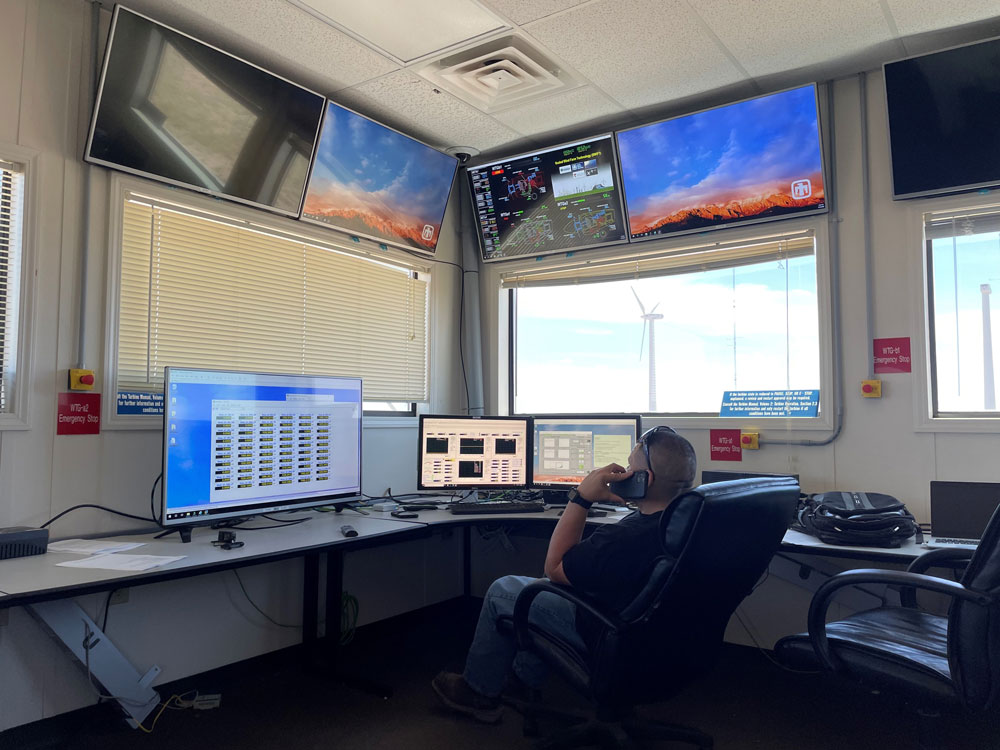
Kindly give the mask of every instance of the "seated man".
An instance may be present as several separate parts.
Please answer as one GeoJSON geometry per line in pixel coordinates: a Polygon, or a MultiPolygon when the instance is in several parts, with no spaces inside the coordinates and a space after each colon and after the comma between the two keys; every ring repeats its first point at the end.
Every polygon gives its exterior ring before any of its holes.
{"type": "MultiPolygon", "coordinates": [[[[652,568],[654,560],[662,554],[662,536],[659,530],[660,513],[679,495],[694,484],[696,457],[692,444],[669,428],[661,425],[644,433],[629,457],[627,470],[614,463],[591,472],[568,497],[570,501],[551,535],[544,566],[545,575],[553,582],[577,588],[620,612],[638,594],[652,568]],[[582,539],[588,508],[596,501],[622,502],[610,489],[607,483],[629,478],[637,470],[648,470],[647,495],[638,501],[639,510],[615,524],[603,524],[586,539],[582,539]]],[[[448,707],[488,723],[499,721],[502,714],[499,698],[511,670],[526,686],[540,688],[547,672],[543,663],[531,653],[518,652],[513,634],[497,629],[498,618],[512,615],[517,594],[535,578],[508,575],[495,581],[487,592],[463,674],[441,672],[431,683],[438,696],[448,707]]],[[[588,620],[577,621],[574,604],[545,591],[533,601],[528,620],[559,636],[584,651],[590,638],[588,620]]]]}

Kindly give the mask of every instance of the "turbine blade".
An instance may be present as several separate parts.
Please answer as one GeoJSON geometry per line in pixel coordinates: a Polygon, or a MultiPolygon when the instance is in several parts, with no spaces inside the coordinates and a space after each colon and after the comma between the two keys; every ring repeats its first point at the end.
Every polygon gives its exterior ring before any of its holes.
{"type": "Polygon", "coordinates": [[[645,315],[646,311],[634,288],[634,287],[629,286],[634,295],[640,308],[643,315],[645,315]]]}
{"type": "Polygon", "coordinates": [[[661,302],[657,302],[655,306],[650,310],[650,314],[654,313],[659,306],[661,302]]]}

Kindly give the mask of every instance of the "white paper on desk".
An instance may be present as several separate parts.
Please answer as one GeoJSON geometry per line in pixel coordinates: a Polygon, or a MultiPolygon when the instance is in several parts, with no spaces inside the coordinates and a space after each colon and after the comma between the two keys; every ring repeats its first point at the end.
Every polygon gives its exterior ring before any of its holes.
{"type": "Polygon", "coordinates": [[[144,571],[183,559],[186,556],[129,555],[125,554],[103,554],[57,564],[58,566],[123,571],[144,571]]]}
{"type": "Polygon", "coordinates": [[[56,552],[94,555],[127,551],[142,546],[143,542],[133,543],[114,542],[98,540],[71,539],[48,543],[47,551],[56,552]]]}

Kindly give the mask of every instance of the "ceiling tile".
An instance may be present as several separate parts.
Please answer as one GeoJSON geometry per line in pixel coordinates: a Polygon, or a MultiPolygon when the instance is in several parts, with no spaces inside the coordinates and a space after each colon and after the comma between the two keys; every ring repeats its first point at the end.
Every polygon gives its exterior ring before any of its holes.
{"type": "Polygon", "coordinates": [[[850,56],[891,39],[892,32],[879,4],[870,0],[838,0],[834,2],[810,2],[807,10],[800,4],[791,10],[787,0],[757,0],[751,3],[734,3],[730,0],[698,0],[691,5],[744,69],[754,77],[806,67],[816,63],[850,56]]]}
{"type": "Polygon", "coordinates": [[[976,22],[1000,16],[1000,4],[994,1],[988,2],[981,0],[949,0],[945,2],[938,0],[885,0],[895,22],[900,35],[905,36],[976,22]]]}
{"type": "Polygon", "coordinates": [[[347,29],[385,52],[407,62],[499,29],[506,28],[506,24],[498,17],[473,0],[435,0],[429,3],[416,3],[411,0],[366,0],[360,3],[355,0],[288,0],[298,5],[303,6],[347,29]]]}
{"type": "Polygon", "coordinates": [[[555,95],[534,103],[505,110],[496,114],[495,118],[512,129],[524,135],[538,135],[559,130],[616,114],[622,114],[625,110],[610,100],[601,92],[590,86],[584,86],[562,94],[555,95]]]}
{"type": "Polygon", "coordinates": [[[256,0],[251,5],[242,0],[130,0],[129,6],[154,18],[211,43],[306,85],[319,86],[322,81],[321,94],[362,82],[397,69],[398,65],[347,35],[283,0],[256,0]],[[300,71],[309,73],[313,82],[306,81],[300,71]]]}
{"type": "Polygon", "coordinates": [[[389,75],[340,92],[335,96],[338,102],[440,149],[456,146],[470,146],[481,151],[486,151],[518,139],[520,135],[487,115],[444,92],[435,94],[433,86],[409,71],[398,71],[389,75]]]}
{"type": "Polygon", "coordinates": [[[588,1],[589,0],[486,0],[486,4],[492,7],[517,24],[525,24],[545,17],[588,1]]]}
{"type": "Polygon", "coordinates": [[[541,43],[587,77],[625,107],[635,108],[666,101],[717,88],[744,77],[682,0],[663,0],[653,3],[640,0],[602,0],[579,9],[529,24],[523,28],[541,43]]]}

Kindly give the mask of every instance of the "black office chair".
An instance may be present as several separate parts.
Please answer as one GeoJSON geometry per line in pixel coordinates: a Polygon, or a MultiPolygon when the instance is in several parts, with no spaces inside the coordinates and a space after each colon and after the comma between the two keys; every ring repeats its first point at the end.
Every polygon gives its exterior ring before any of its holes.
{"type": "Polygon", "coordinates": [[[918,557],[905,572],[868,569],[848,571],[832,577],[815,592],[808,614],[808,632],[782,638],[775,646],[776,656],[790,666],[816,666],[891,693],[899,694],[916,705],[920,731],[920,747],[936,745],[935,718],[941,708],[958,707],[981,713],[996,704],[1000,691],[1000,509],[993,516],[976,551],[957,549],[933,550],[918,557]],[[827,612],[836,592],[848,585],[883,583],[901,587],[901,606],[882,606],[827,624],[827,612]],[[947,615],[937,615],[917,608],[916,590],[935,592],[952,598],[947,615]],[[960,582],[925,575],[929,567],[961,560],[969,561],[960,582]]]}
{"type": "MultiPolygon", "coordinates": [[[[614,747],[631,747],[630,737],[685,741],[703,748],[712,748],[712,737],[700,731],[681,726],[641,720],[633,716],[632,707],[669,698],[714,664],[729,618],[766,569],[785,532],[800,494],[796,480],[785,478],[745,479],[700,486],[677,498],[663,514],[660,525],[665,553],[656,560],[644,588],[622,613],[611,612],[579,591],[543,580],[528,585],[516,600],[513,623],[520,648],[534,651],[576,690],[596,704],[594,715],[570,715],[585,722],[570,728],[565,734],[541,741],[540,748],[567,748],[599,742],[614,747]],[[600,636],[590,651],[585,654],[534,625],[527,618],[532,599],[545,590],[567,598],[599,623],[600,636]]],[[[518,706],[525,714],[525,734],[537,733],[537,717],[542,714],[568,715],[530,700],[518,706]]]]}

